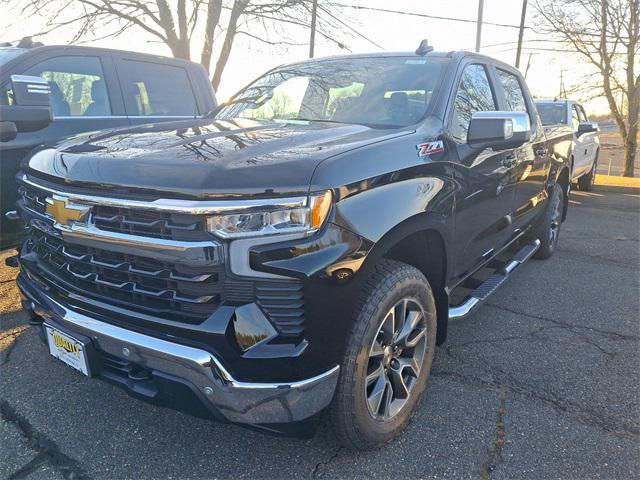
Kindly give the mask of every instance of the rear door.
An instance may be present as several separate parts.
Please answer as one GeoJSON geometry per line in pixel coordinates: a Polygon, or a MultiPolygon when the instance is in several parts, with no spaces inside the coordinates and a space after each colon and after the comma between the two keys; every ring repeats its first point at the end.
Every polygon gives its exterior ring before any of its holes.
{"type": "Polygon", "coordinates": [[[495,87],[492,83],[489,65],[476,62],[466,65],[458,81],[449,124],[449,136],[457,153],[458,161],[455,166],[455,181],[458,189],[456,193],[456,249],[457,255],[456,276],[460,279],[473,271],[481,264],[490,258],[510,240],[512,231],[512,214],[514,202],[515,183],[513,153],[509,151],[497,151],[490,148],[480,151],[470,148],[467,144],[467,134],[472,114],[478,111],[491,111],[500,110],[495,87]]]}
{"type": "Polygon", "coordinates": [[[192,79],[190,71],[182,65],[178,64],[156,62],[139,59],[135,57],[122,56],[116,58],[119,79],[124,100],[125,110],[131,124],[152,123],[193,118],[206,113],[199,101],[195,79],[192,79]]]}
{"type": "Polygon", "coordinates": [[[515,160],[515,203],[513,215],[513,236],[524,230],[541,211],[544,206],[547,193],[545,188],[550,166],[550,154],[547,150],[546,136],[529,94],[520,76],[515,72],[498,66],[495,70],[500,94],[501,108],[508,111],[528,112],[531,125],[531,140],[520,147],[510,151],[509,156],[515,160]]]}

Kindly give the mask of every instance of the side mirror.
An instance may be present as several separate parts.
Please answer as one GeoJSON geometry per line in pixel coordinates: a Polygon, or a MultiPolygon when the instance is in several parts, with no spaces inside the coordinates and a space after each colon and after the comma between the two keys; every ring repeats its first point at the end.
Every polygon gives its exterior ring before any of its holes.
{"type": "MultiPolygon", "coordinates": [[[[29,132],[43,129],[51,123],[53,117],[50,101],[50,88],[47,82],[39,77],[19,75],[11,75],[13,98],[13,105],[0,105],[0,124],[13,124],[16,132],[29,132]]],[[[1,126],[0,141],[8,141],[13,139],[10,134],[12,127],[8,125],[1,126]]]]}
{"type": "Polygon", "coordinates": [[[587,133],[589,133],[598,132],[599,130],[598,124],[595,122],[583,122],[579,124],[577,133],[580,135],[587,133]]]}
{"type": "Polygon", "coordinates": [[[529,116],[526,112],[494,111],[483,111],[473,113],[468,132],[467,142],[470,147],[477,149],[482,149],[490,147],[497,149],[517,148],[531,139],[531,128],[529,116]]]}

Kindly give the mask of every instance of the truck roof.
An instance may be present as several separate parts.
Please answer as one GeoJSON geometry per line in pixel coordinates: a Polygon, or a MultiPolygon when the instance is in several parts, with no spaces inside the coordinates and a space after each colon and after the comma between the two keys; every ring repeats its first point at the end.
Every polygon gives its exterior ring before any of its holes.
{"type": "Polygon", "coordinates": [[[114,53],[122,55],[133,55],[150,59],[161,60],[164,62],[170,61],[175,62],[194,63],[187,60],[163,55],[158,55],[124,50],[99,47],[93,47],[81,45],[41,45],[28,48],[23,48],[11,46],[0,47],[0,53],[15,53],[12,58],[17,58],[22,55],[30,52],[57,51],[63,52],[82,51],[89,53],[93,52],[97,54],[114,53]]]}

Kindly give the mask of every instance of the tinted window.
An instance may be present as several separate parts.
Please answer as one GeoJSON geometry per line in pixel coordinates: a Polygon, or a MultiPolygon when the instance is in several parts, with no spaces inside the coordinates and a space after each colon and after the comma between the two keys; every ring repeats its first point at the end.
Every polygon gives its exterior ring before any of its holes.
{"type": "Polygon", "coordinates": [[[217,114],[217,118],[232,118],[236,117],[280,121],[328,121],[366,125],[383,128],[399,127],[416,123],[425,115],[432,93],[438,84],[444,67],[449,60],[445,58],[419,58],[397,57],[375,58],[370,57],[316,61],[281,67],[263,76],[238,94],[217,114]]]}
{"type": "Polygon", "coordinates": [[[492,111],[497,109],[495,101],[485,67],[478,64],[474,64],[466,67],[462,76],[455,99],[452,132],[453,137],[466,144],[468,130],[471,118],[474,113],[480,111],[492,111]]]}
{"type": "Polygon", "coordinates": [[[536,103],[536,107],[540,116],[543,125],[563,124],[566,123],[566,115],[567,107],[565,103],[536,103]]]}
{"type": "Polygon", "coordinates": [[[119,73],[125,99],[125,107],[128,115],[137,116],[193,116],[198,114],[192,88],[187,73],[184,68],[160,64],[127,60],[122,60],[122,69],[119,73]]]}
{"type": "Polygon", "coordinates": [[[576,104],[576,105],[578,109],[579,116],[582,122],[588,121],[588,118],[584,110],[584,108],[580,105],[576,104]]]}
{"type": "Polygon", "coordinates": [[[572,109],[572,120],[573,127],[577,132],[580,122],[581,122],[578,110],[575,105],[574,105],[572,109]]]}
{"type": "Polygon", "coordinates": [[[54,116],[111,116],[111,109],[102,67],[100,60],[96,57],[74,56],[51,58],[28,69],[24,74],[39,76],[47,80],[51,88],[51,100],[54,116]]]}
{"type": "Polygon", "coordinates": [[[508,72],[498,69],[498,77],[501,83],[504,92],[508,110],[511,111],[527,112],[527,108],[524,95],[519,81],[517,76],[508,72]]]}

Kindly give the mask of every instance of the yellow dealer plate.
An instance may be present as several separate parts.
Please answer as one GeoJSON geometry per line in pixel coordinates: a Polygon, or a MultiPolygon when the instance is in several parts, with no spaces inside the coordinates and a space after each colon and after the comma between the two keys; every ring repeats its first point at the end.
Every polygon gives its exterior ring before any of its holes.
{"type": "Polygon", "coordinates": [[[48,344],[51,355],[77,370],[88,376],[89,375],[85,350],[83,343],[64,333],[48,325],[45,325],[47,336],[48,344]]]}

